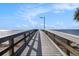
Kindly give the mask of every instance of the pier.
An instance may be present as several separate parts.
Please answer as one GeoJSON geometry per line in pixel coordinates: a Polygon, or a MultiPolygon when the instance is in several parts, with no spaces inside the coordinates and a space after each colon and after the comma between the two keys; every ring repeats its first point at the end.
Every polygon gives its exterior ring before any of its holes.
{"type": "Polygon", "coordinates": [[[0,56],[79,56],[79,38],[78,36],[65,33],[57,31],[51,30],[43,30],[39,29],[41,30],[37,29],[32,29],[34,30],[30,30],[22,32],[21,32],[11,35],[0,38],[0,56]],[[8,45],[4,45],[4,42],[9,42],[9,43],[8,45]],[[19,39],[16,38],[19,37],[19,39]]]}

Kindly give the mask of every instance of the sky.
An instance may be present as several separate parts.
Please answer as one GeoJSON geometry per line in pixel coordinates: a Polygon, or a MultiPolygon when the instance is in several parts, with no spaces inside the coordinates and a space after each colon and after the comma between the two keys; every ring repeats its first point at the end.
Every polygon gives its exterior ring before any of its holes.
{"type": "Polygon", "coordinates": [[[44,17],[45,15],[45,23],[46,29],[79,29],[79,22],[75,22],[77,21],[73,20],[75,11],[77,10],[75,9],[79,7],[79,4],[77,3],[34,3],[36,4],[32,3],[0,3],[0,29],[43,29],[44,25],[43,27],[44,23],[44,19],[39,17],[44,17]]]}

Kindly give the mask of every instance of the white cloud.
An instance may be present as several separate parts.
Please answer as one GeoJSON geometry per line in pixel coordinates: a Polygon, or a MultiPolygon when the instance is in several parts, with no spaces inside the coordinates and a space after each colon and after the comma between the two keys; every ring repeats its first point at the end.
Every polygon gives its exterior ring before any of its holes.
{"type": "Polygon", "coordinates": [[[22,24],[20,25],[16,25],[16,28],[20,28],[23,27],[28,28],[28,25],[26,24],[22,24]]]}
{"type": "Polygon", "coordinates": [[[56,21],[54,25],[52,25],[50,26],[54,29],[78,29],[79,27],[79,23],[73,22],[72,22],[69,24],[67,24],[63,21],[56,21]]]}
{"type": "Polygon", "coordinates": [[[78,6],[79,8],[79,4],[77,3],[64,3],[60,4],[61,3],[57,4],[54,4],[52,5],[55,13],[59,13],[64,12],[68,10],[75,10],[78,6]]]}
{"type": "Polygon", "coordinates": [[[23,18],[23,19],[28,21],[29,23],[30,21],[30,25],[31,23],[33,27],[36,25],[38,25],[38,23],[41,24],[38,22],[34,21],[33,18],[40,14],[45,13],[49,11],[49,9],[46,9],[42,7],[37,8],[33,8],[29,6],[30,7],[25,6],[27,7],[21,7],[19,11],[18,9],[18,13],[16,15],[23,18]]]}
{"type": "MultiPolygon", "coordinates": [[[[40,27],[40,26],[43,27],[43,24],[40,23],[32,19],[35,19],[33,18],[41,14],[49,12],[57,13],[61,13],[67,11],[71,10],[69,11],[74,10],[78,7],[79,7],[79,4],[77,3],[72,3],[74,4],[70,3],[63,3],[61,4],[49,4],[49,6],[50,7],[46,8],[43,6],[39,7],[39,6],[35,8],[36,7],[30,6],[22,6],[19,8],[17,14],[16,12],[17,17],[23,17],[21,18],[29,22],[29,24],[33,26],[34,28],[35,26],[40,27]]],[[[48,27],[59,28],[57,27],[62,28],[66,28],[68,27],[64,26],[64,23],[59,21],[55,23],[57,24],[55,25],[50,25],[52,26],[48,25],[45,25],[48,27]]],[[[25,25],[24,25],[24,26],[28,27],[25,25]]]]}
{"type": "Polygon", "coordinates": [[[62,29],[66,28],[67,28],[67,27],[64,22],[65,21],[58,20],[57,22],[56,20],[54,27],[55,29],[59,29],[64,28],[62,29]]]}

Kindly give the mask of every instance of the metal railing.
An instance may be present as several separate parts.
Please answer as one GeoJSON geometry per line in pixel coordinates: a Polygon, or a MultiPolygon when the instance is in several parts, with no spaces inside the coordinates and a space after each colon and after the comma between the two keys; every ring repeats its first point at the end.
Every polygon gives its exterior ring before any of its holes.
{"type": "Polygon", "coordinates": [[[55,42],[58,46],[58,47],[62,49],[65,54],[66,52],[66,55],[70,56],[68,55],[72,55],[79,56],[79,51],[74,48],[71,44],[72,42],[73,44],[73,42],[65,38],[59,36],[46,30],[42,30],[55,42]]]}
{"type": "Polygon", "coordinates": [[[26,47],[26,46],[32,38],[36,32],[38,30],[36,29],[32,30],[26,31],[20,33],[14,34],[6,37],[0,38],[0,44],[1,44],[7,41],[9,42],[9,46],[5,49],[1,51],[0,52],[0,56],[3,55],[9,51],[9,55],[13,56],[17,55],[15,56],[20,55],[21,55],[21,54],[24,50],[26,47]],[[23,41],[25,43],[21,44],[23,45],[21,46],[14,52],[14,47],[21,42],[23,41]],[[18,40],[18,41],[14,43],[14,38],[18,37],[19,36],[20,36],[23,35],[23,38],[18,40]],[[26,39],[27,38],[29,39],[26,39]]]}

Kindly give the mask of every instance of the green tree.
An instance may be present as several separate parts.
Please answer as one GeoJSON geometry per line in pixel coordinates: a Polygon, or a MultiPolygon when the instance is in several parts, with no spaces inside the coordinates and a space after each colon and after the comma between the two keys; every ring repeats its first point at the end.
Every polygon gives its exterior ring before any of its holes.
{"type": "Polygon", "coordinates": [[[74,20],[79,21],[79,8],[77,8],[74,15],[74,20]]]}

